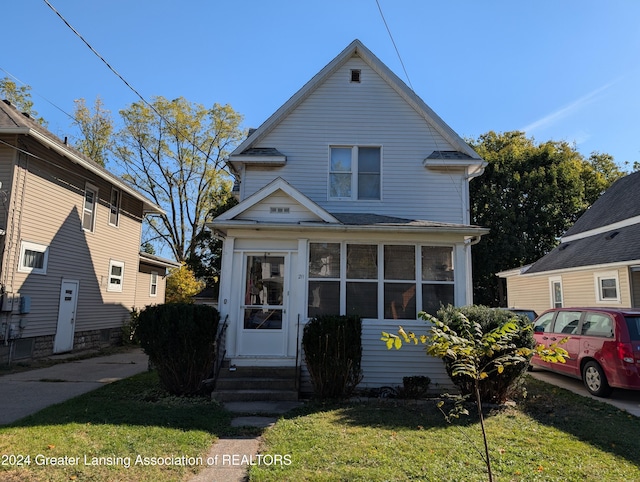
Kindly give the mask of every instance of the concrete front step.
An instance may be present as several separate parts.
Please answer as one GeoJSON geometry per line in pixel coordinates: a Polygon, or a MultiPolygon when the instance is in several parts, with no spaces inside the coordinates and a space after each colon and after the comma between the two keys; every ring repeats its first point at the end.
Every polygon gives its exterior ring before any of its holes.
{"type": "Polygon", "coordinates": [[[222,402],[249,401],[293,401],[298,400],[297,381],[297,371],[296,367],[234,366],[222,366],[216,383],[212,398],[222,402]]]}
{"type": "Polygon", "coordinates": [[[294,378],[248,377],[235,377],[233,378],[220,376],[216,383],[216,390],[229,390],[254,389],[296,391],[296,382],[294,378]]]}
{"type": "Polygon", "coordinates": [[[257,389],[242,389],[220,390],[216,389],[212,394],[212,399],[222,402],[235,402],[242,401],[246,402],[253,401],[298,401],[298,392],[294,390],[279,390],[257,389]]]}

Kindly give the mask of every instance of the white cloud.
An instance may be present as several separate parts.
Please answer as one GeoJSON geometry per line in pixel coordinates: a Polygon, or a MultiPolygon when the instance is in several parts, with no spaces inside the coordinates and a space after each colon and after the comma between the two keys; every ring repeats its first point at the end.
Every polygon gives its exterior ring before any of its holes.
{"type": "Polygon", "coordinates": [[[584,106],[595,100],[598,95],[599,94],[608,89],[617,82],[617,80],[608,83],[598,88],[579,98],[573,102],[555,111],[544,117],[529,124],[520,130],[525,131],[528,135],[533,131],[548,127],[561,119],[573,114],[584,106]]]}

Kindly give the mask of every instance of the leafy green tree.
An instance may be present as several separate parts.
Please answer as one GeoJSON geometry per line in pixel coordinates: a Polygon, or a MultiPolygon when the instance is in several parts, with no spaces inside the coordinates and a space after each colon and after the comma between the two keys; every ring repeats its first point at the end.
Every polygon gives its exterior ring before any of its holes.
{"type": "Polygon", "coordinates": [[[8,100],[19,111],[27,114],[42,125],[46,125],[45,119],[38,117],[38,113],[33,108],[34,103],[31,98],[31,86],[25,85],[18,87],[16,83],[7,77],[0,79],[0,98],[8,100]]]}
{"type": "Polygon", "coordinates": [[[196,237],[203,229],[207,214],[215,205],[215,194],[229,177],[225,170],[225,159],[236,144],[245,136],[240,127],[242,117],[229,106],[216,104],[209,109],[181,98],[170,101],[162,97],[157,97],[150,103],[153,107],[141,102],[135,103],[120,112],[125,126],[115,135],[114,159],[125,180],[163,208],[167,214],[146,219],[152,235],[148,241],[169,248],[177,261],[184,261],[195,257],[197,248],[196,237]]]}
{"type": "Polygon", "coordinates": [[[114,124],[110,112],[103,107],[103,103],[100,97],[96,97],[93,114],[87,106],[84,99],[78,99],[74,101],[75,105],[73,124],[80,130],[81,135],[75,143],[75,147],[86,156],[103,166],[106,166],[107,156],[113,141],[114,124]]]}
{"type": "Polygon", "coordinates": [[[557,244],[558,239],[601,194],[613,182],[624,174],[615,164],[612,157],[606,154],[595,153],[587,160],[573,147],[564,141],[536,143],[522,132],[516,131],[498,134],[492,131],[468,142],[489,163],[483,175],[470,184],[471,222],[491,229],[473,249],[474,301],[480,305],[499,306],[504,299],[496,272],[528,264],[540,258],[557,244]]]}
{"type": "Polygon", "coordinates": [[[188,303],[192,302],[193,297],[203,289],[205,285],[203,281],[196,279],[192,270],[183,263],[180,267],[171,269],[166,279],[166,292],[165,301],[168,303],[188,303]]]}

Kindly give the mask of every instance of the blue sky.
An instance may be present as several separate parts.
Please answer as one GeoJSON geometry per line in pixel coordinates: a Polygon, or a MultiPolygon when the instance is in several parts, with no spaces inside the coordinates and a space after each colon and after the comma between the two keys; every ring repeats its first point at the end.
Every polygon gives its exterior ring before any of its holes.
{"type": "MultiPolygon", "coordinates": [[[[228,103],[245,117],[243,127],[257,127],[356,37],[407,83],[461,136],[475,138],[488,131],[524,130],[538,141],[565,140],[575,144],[585,157],[594,151],[610,153],[620,165],[640,160],[640,2],[633,0],[594,1],[590,0],[478,1],[378,0],[403,62],[400,62],[375,0],[48,0],[81,35],[147,100],[159,95],[171,99],[181,96],[199,104],[228,103]]],[[[65,112],[73,112],[73,99],[84,98],[91,107],[97,95],[114,115],[139,98],[95,56],[56,15],[43,0],[6,1],[2,8],[4,48],[0,54],[0,76],[10,76],[31,87],[36,111],[49,122],[49,129],[61,137],[76,135],[65,112]]]]}

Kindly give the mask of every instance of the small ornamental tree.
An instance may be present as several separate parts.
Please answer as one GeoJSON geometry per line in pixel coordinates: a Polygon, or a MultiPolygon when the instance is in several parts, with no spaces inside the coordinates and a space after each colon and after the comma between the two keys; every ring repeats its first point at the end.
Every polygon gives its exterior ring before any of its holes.
{"type": "MultiPolygon", "coordinates": [[[[469,320],[460,309],[452,309],[449,313],[456,318],[455,323],[458,328],[456,332],[446,324],[429,314],[422,312],[418,316],[432,324],[427,335],[418,336],[399,327],[398,335],[382,332],[381,340],[386,343],[388,349],[394,348],[399,350],[405,343],[424,344],[428,354],[442,359],[449,365],[450,377],[454,380],[459,377],[471,382],[473,389],[472,396],[477,407],[483,438],[485,452],[483,458],[487,467],[489,482],[493,481],[489,451],[483,417],[480,384],[483,380],[498,376],[504,373],[506,369],[516,366],[526,366],[533,355],[538,354],[543,360],[551,362],[564,362],[568,353],[556,344],[548,346],[538,345],[532,348],[515,346],[514,340],[522,333],[517,319],[511,319],[499,326],[485,333],[479,322],[469,320]]],[[[444,403],[440,401],[439,408],[444,403]]]]}
{"type": "Polygon", "coordinates": [[[195,295],[199,293],[204,288],[205,283],[196,279],[193,271],[183,262],[180,267],[172,269],[167,277],[166,288],[166,303],[190,303],[195,295]]]}

